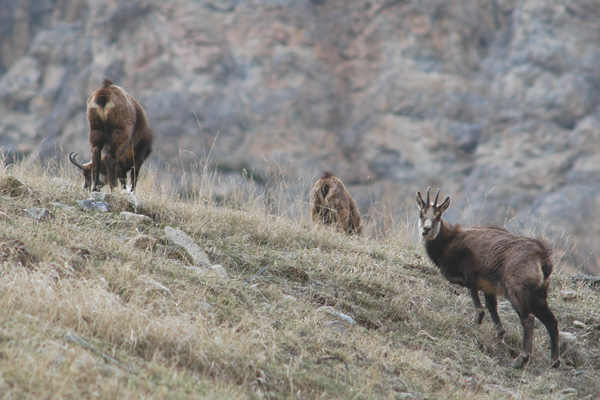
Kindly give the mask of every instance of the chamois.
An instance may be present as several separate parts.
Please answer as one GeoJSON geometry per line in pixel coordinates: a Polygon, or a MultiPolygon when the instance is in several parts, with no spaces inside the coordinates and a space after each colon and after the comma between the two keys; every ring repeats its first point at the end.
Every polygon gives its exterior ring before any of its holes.
{"type": "Polygon", "coordinates": [[[356,204],[354,200],[340,179],[336,177],[329,171],[325,171],[317,182],[313,185],[310,196],[310,216],[314,223],[321,223],[325,225],[336,225],[341,231],[351,235],[362,235],[362,224],[361,217],[356,204]]]}
{"type": "Polygon", "coordinates": [[[135,99],[122,88],[112,83],[109,79],[105,78],[101,87],[93,92],[87,100],[87,116],[89,127],[89,139],[92,150],[91,175],[91,191],[99,190],[99,176],[101,172],[101,160],[105,162],[107,180],[111,190],[116,186],[117,176],[124,186],[126,173],[131,170],[131,180],[132,190],[135,188],[140,167],[151,152],[153,139],[153,133],[148,124],[145,112],[139,102],[135,99]],[[107,145],[107,153],[101,158],[102,150],[107,145]]]}
{"type": "Polygon", "coordinates": [[[504,335],[505,331],[501,323],[497,309],[497,296],[501,295],[507,298],[519,316],[523,327],[522,348],[520,354],[512,363],[513,368],[521,368],[528,362],[532,354],[533,343],[534,315],[544,324],[550,336],[551,354],[551,366],[559,367],[559,335],[557,319],[548,306],[547,299],[553,265],[550,259],[551,251],[544,241],[517,235],[501,228],[476,226],[464,230],[458,225],[447,224],[441,217],[451,204],[448,196],[441,205],[437,205],[439,188],[434,201],[431,205],[428,187],[426,203],[423,199],[419,191],[416,195],[416,203],[420,210],[419,221],[419,232],[424,241],[425,249],[428,256],[448,281],[468,288],[476,311],[475,322],[480,325],[485,314],[481,304],[478,291],[484,291],[485,303],[500,338],[504,335]]]}

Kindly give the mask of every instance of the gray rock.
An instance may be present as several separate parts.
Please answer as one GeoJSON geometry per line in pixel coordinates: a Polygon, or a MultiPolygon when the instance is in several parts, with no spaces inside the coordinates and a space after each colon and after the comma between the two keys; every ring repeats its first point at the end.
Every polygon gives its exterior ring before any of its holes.
{"type": "Polygon", "coordinates": [[[594,276],[578,274],[573,276],[572,277],[573,282],[578,283],[582,283],[594,289],[600,289],[600,276],[594,276]]]}
{"type": "Polygon", "coordinates": [[[353,318],[334,309],[333,307],[329,306],[322,306],[317,309],[317,312],[327,315],[336,319],[346,324],[351,325],[351,326],[356,324],[356,323],[353,319],[353,318]]]}
{"type": "Polygon", "coordinates": [[[210,267],[212,270],[220,276],[223,277],[227,277],[228,275],[226,269],[222,265],[218,264],[210,267]]]}
{"type": "Polygon", "coordinates": [[[143,215],[124,211],[120,213],[120,216],[126,220],[127,221],[138,223],[151,223],[154,221],[150,217],[143,215]]]}
{"type": "Polygon", "coordinates": [[[174,296],[172,292],[169,288],[158,282],[151,277],[147,275],[140,275],[137,279],[139,283],[146,285],[146,291],[153,291],[158,292],[162,294],[168,295],[170,297],[174,296]]]}
{"type": "Polygon", "coordinates": [[[577,299],[581,297],[582,296],[578,293],[574,291],[561,291],[560,294],[561,294],[561,298],[566,301],[572,301],[577,299]]]}
{"type": "Polygon", "coordinates": [[[54,202],[50,204],[56,208],[62,209],[68,211],[76,211],[77,209],[76,207],[67,205],[59,202],[54,202]]]}
{"type": "Polygon", "coordinates": [[[54,215],[47,209],[43,208],[38,208],[33,207],[26,209],[26,211],[27,215],[31,218],[33,218],[39,221],[47,221],[53,219],[54,219],[54,215]]]}
{"type": "Polygon", "coordinates": [[[143,250],[153,249],[158,243],[158,239],[152,237],[144,234],[140,234],[128,240],[127,243],[131,246],[143,250]]]}
{"type": "Polygon", "coordinates": [[[85,200],[78,200],[77,203],[82,209],[87,211],[108,212],[109,210],[109,204],[105,202],[93,200],[94,199],[87,199],[85,200]]]}
{"type": "Polygon", "coordinates": [[[185,249],[192,258],[196,266],[200,266],[210,268],[211,264],[209,259],[205,252],[199,247],[193,239],[186,234],[180,230],[167,226],[165,229],[165,233],[168,241],[173,244],[180,246],[185,249]]]}

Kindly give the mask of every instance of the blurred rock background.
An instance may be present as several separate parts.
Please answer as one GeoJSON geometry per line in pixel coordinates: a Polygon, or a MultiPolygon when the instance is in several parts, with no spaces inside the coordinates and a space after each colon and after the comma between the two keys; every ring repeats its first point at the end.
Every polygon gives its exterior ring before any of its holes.
{"type": "Polygon", "coordinates": [[[600,274],[595,244],[600,240],[600,219],[594,213],[600,206],[600,0],[507,0],[176,0],[172,1],[0,0],[0,147],[9,160],[54,157],[77,151],[87,160],[90,156],[84,102],[105,75],[134,95],[145,108],[157,140],[150,161],[166,179],[174,170],[184,170],[207,156],[225,173],[238,176],[244,169],[267,179],[271,165],[284,166],[287,174],[314,179],[325,169],[331,170],[345,182],[364,213],[374,201],[414,212],[414,193],[430,186],[453,198],[448,218],[454,222],[507,224],[510,229],[542,230],[571,247],[564,261],[586,273],[600,274]]]}

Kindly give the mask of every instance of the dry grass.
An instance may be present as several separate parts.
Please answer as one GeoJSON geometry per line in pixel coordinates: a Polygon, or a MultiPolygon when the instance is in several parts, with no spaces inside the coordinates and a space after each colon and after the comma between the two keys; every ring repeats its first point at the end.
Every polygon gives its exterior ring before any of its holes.
{"type": "Polygon", "coordinates": [[[534,357],[525,371],[515,371],[508,366],[518,350],[521,336],[519,319],[509,305],[501,305],[500,313],[508,332],[504,342],[498,343],[488,317],[481,327],[471,325],[472,306],[467,291],[448,284],[426,260],[420,248],[412,246],[404,217],[372,223],[373,238],[352,238],[309,224],[302,191],[311,183],[292,182],[296,194],[283,194],[290,187],[278,173],[266,199],[252,192],[238,192],[223,200],[210,193],[220,180],[205,169],[185,184],[195,194],[184,201],[156,183],[157,179],[146,169],[137,194],[143,205],[139,210],[153,219],[152,223],[133,223],[122,218],[119,212],[132,210],[123,193],[112,193],[108,214],[52,206],[55,202],[77,207],[76,201],[87,198],[76,173],[55,163],[52,169],[0,165],[0,209],[6,216],[0,220],[0,398],[63,399],[96,398],[141,398],[154,399],[207,398],[224,399],[261,398],[452,399],[563,398],[576,389],[578,398],[596,398],[600,390],[600,295],[584,286],[572,286],[567,276],[555,275],[549,304],[557,315],[561,330],[575,333],[579,342],[564,353],[561,369],[548,371],[549,347],[546,331],[537,323],[534,357]],[[164,230],[167,225],[183,230],[206,251],[213,264],[223,264],[229,276],[189,268],[189,255],[166,240],[164,230]],[[31,207],[48,208],[54,216],[42,221],[29,217],[25,210],[31,207]],[[150,246],[133,246],[130,240],[141,234],[155,239],[150,246]],[[326,305],[355,319],[352,326],[329,313],[326,305]],[[575,291],[576,299],[563,300],[561,291],[575,291]]]}

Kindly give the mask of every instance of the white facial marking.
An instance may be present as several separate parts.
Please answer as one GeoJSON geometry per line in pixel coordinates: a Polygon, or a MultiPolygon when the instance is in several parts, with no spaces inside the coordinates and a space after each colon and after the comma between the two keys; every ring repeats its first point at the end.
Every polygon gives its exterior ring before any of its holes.
{"type": "Polygon", "coordinates": [[[433,207],[427,207],[427,210],[422,211],[422,215],[419,220],[419,233],[422,238],[426,240],[432,240],[436,238],[439,232],[440,226],[437,222],[435,213],[433,207]]]}

